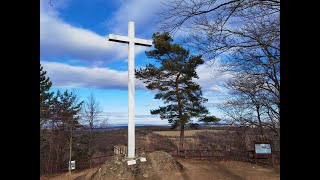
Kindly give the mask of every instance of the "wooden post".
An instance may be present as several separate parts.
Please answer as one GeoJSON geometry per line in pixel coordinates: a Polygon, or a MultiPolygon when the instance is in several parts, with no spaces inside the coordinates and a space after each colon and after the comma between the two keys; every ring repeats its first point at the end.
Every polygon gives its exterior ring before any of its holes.
{"type": "Polygon", "coordinates": [[[257,156],[256,152],[254,152],[255,162],[257,165],[257,156]]]}
{"type": "Polygon", "coordinates": [[[275,155],[271,154],[272,158],[272,163],[273,167],[275,167],[274,156],[275,155]]]}

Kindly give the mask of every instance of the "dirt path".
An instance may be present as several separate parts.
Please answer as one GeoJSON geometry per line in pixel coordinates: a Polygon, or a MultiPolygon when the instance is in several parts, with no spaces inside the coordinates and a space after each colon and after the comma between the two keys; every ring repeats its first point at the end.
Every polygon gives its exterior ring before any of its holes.
{"type": "MultiPolygon", "coordinates": [[[[179,158],[178,161],[184,166],[184,170],[178,173],[173,174],[169,175],[163,174],[157,177],[156,179],[169,180],[280,180],[280,168],[274,168],[269,166],[265,166],[257,165],[245,162],[231,161],[212,161],[208,160],[188,159],[179,158]]],[[[99,167],[75,173],[71,175],[67,173],[50,179],[57,180],[89,180],[93,173],[97,171],[99,167]]]]}
{"type": "Polygon", "coordinates": [[[220,180],[280,180],[280,174],[279,170],[271,167],[265,167],[257,166],[253,164],[249,163],[232,161],[221,162],[217,162],[206,160],[182,159],[177,160],[186,168],[181,173],[177,173],[171,176],[163,177],[163,179],[182,180],[205,180],[209,179],[220,180]]]}
{"type": "Polygon", "coordinates": [[[98,167],[90,169],[88,169],[80,172],[76,172],[72,174],[66,173],[63,174],[52,178],[41,178],[44,180],[89,180],[92,175],[98,170],[98,167]]]}

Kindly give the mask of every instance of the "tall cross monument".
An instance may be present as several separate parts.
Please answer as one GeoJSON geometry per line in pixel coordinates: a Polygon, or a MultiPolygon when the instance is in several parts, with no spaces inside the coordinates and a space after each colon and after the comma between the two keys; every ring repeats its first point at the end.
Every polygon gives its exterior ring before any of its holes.
{"type": "Polygon", "coordinates": [[[134,78],[135,80],[134,61],[134,45],[138,45],[151,47],[152,45],[152,40],[147,40],[135,38],[134,26],[134,22],[130,21],[129,20],[128,27],[128,36],[124,36],[109,34],[109,41],[111,41],[123,43],[127,43],[128,45],[128,159],[129,157],[128,165],[133,164],[135,164],[135,134],[134,113],[135,109],[134,108],[134,103],[135,85],[134,78]]]}

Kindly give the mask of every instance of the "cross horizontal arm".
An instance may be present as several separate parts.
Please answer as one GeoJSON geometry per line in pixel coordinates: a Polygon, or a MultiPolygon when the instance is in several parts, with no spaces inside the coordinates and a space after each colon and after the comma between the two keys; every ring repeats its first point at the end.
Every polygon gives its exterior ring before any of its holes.
{"type": "Polygon", "coordinates": [[[147,40],[136,38],[135,37],[134,42],[136,45],[146,46],[150,46],[148,47],[152,46],[152,40],[147,40]]]}
{"type": "Polygon", "coordinates": [[[117,35],[111,34],[109,34],[109,41],[112,41],[125,43],[129,43],[130,39],[129,37],[117,35]]]}

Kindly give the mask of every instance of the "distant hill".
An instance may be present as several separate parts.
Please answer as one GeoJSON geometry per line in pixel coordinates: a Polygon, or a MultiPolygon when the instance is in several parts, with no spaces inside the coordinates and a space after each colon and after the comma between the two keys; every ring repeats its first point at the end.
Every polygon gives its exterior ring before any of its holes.
{"type": "MultiPolygon", "coordinates": [[[[123,129],[127,129],[128,127],[128,125],[126,124],[109,124],[104,127],[102,126],[98,127],[94,127],[93,130],[94,131],[105,131],[112,130],[123,129]]],[[[135,124],[135,127],[139,127],[152,126],[170,126],[169,124],[167,125],[166,124],[164,125],[146,124],[135,124]]],[[[89,128],[90,127],[86,126],[86,130],[89,130],[89,128]]]]}

